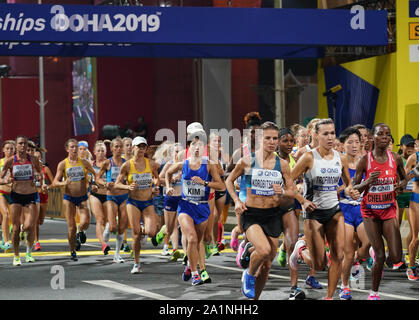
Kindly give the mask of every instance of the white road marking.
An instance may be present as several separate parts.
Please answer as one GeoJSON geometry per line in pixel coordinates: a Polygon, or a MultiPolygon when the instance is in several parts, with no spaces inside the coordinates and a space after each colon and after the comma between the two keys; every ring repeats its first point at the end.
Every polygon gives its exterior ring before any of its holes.
{"type": "MultiPolygon", "coordinates": [[[[383,296],[395,299],[406,300],[419,300],[419,299],[400,295],[396,295],[387,293],[380,291],[378,295],[383,296]]],[[[243,269],[235,268],[231,267],[221,266],[206,263],[207,266],[228,270],[235,271],[243,272],[243,269]]],[[[270,277],[282,279],[289,280],[289,278],[290,277],[271,274],[270,273],[270,277]]],[[[370,294],[370,290],[364,290],[355,288],[351,288],[351,291],[353,291],[370,294]]],[[[299,282],[304,282],[305,284],[305,279],[298,279],[299,282]]],[[[327,283],[318,282],[320,283],[324,286],[327,287],[327,283]]]]}
{"type": "Polygon", "coordinates": [[[113,281],[107,280],[98,280],[96,281],[83,281],[83,282],[94,285],[108,288],[125,292],[126,293],[134,294],[157,300],[174,300],[174,299],[158,294],[148,291],[130,286],[118,283],[113,281]]]}

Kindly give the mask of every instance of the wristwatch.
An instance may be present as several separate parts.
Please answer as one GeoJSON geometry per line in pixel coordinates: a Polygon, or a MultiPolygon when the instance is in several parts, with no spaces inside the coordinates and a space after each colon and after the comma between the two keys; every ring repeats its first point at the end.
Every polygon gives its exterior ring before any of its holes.
{"type": "Polygon", "coordinates": [[[210,181],[204,181],[204,186],[208,186],[209,182],[210,181]]]}

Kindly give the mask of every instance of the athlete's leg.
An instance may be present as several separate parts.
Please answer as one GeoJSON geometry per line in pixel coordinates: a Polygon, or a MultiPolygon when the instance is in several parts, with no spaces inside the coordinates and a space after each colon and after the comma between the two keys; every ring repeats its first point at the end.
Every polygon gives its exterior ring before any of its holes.
{"type": "Polygon", "coordinates": [[[19,236],[21,223],[22,207],[20,204],[13,204],[10,206],[10,210],[13,228],[12,231],[12,240],[13,248],[15,256],[19,256],[19,247],[20,241],[19,236]]]}
{"type": "Polygon", "coordinates": [[[130,225],[131,225],[132,231],[132,248],[134,255],[134,260],[135,264],[139,264],[139,258],[141,246],[141,213],[139,209],[135,206],[131,204],[127,204],[127,213],[130,225]]]}
{"type": "Polygon", "coordinates": [[[345,288],[349,286],[349,278],[351,269],[353,265],[355,253],[353,242],[354,242],[354,228],[352,225],[345,223],[344,227],[345,227],[344,253],[344,257],[342,267],[342,271],[341,278],[342,284],[345,288]]]}
{"type": "Polygon", "coordinates": [[[63,208],[65,212],[65,215],[67,224],[68,234],[67,232],[68,237],[69,247],[71,252],[75,251],[76,237],[77,226],[76,225],[76,206],[71,202],[67,200],[63,200],[63,208]]]}
{"type": "Polygon", "coordinates": [[[104,203],[106,210],[106,214],[109,225],[109,232],[113,233],[117,232],[118,228],[117,218],[118,214],[118,205],[113,201],[112,201],[109,200],[104,203]]]}
{"type": "MultiPolygon", "coordinates": [[[[283,215],[282,219],[284,228],[284,241],[285,247],[288,253],[288,257],[290,257],[294,249],[296,242],[298,241],[299,225],[297,217],[294,211],[291,211],[283,215]]],[[[290,278],[291,286],[297,286],[298,280],[298,269],[296,270],[289,268],[290,272],[290,278]]]]}
{"type": "Polygon", "coordinates": [[[87,200],[82,202],[81,202],[78,207],[79,211],[78,209],[80,219],[79,226],[79,230],[80,232],[84,231],[88,229],[90,224],[90,212],[88,206],[87,200]]]}
{"type": "Polygon", "coordinates": [[[96,235],[98,239],[102,245],[106,243],[104,241],[103,238],[103,233],[105,225],[105,211],[104,207],[99,199],[94,196],[90,196],[89,198],[90,204],[91,209],[96,221],[96,235]]]}
{"type": "Polygon", "coordinates": [[[325,267],[327,263],[325,252],[324,232],[324,228],[322,224],[317,221],[313,219],[306,219],[304,222],[304,236],[310,256],[311,260],[311,267],[316,271],[322,271],[325,267]]]}
{"type": "Polygon", "coordinates": [[[0,196],[0,211],[2,218],[1,223],[2,221],[2,231],[3,239],[5,243],[9,241],[9,221],[10,217],[8,203],[5,196],[1,195],[0,196]]]}
{"type": "Polygon", "coordinates": [[[358,238],[361,244],[362,244],[360,248],[357,248],[357,252],[356,253],[357,259],[365,259],[369,257],[369,250],[371,246],[371,244],[365,230],[365,227],[363,221],[357,228],[356,231],[356,235],[358,238]]]}

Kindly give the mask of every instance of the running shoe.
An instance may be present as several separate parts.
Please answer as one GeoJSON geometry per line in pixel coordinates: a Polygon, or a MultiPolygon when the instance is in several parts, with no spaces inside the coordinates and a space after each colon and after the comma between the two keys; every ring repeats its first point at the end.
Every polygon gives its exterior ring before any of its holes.
{"type": "Polygon", "coordinates": [[[287,255],[286,251],[282,250],[282,247],[279,251],[278,258],[277,256],[277,261],[280,267],[285,267],[286,265],[286,259],[287,255]]]}
{"type": "Polygon", "coordinates": [[[75,251],[72,251],[70,255],[71,260],[74,261],[78,261],[77,255],[75,251]]]}
{"type": "Polygon", "coordinates": [[[289,296],[289,300],[303,300],[305,299],[305,295],[304,291],[302,291],[299,287],[295,286],[291,287],[291,292],[289,296]]]}
{"type": "Polygon", "coordinates": [[[141,267],[140,269],[140,264],[134,264],[132,270],[131,269],[131,274],[138,274],[142,272],[141,267]]]}
{"type": "Polygon", "coordinates": [[[255,282],[256,278],[248,273],[248,269],[246,269],[243,271],[242,278],[242,285],[241,290],[244,295],[248,298],[250,299],[254,299],[255,297],[255,282]]]}
{"type": "Polygon", "coordinates": [[[238,236],[236,239],[236,235],[234,231],[233,231],[231,235],[230,246],[231,249],[236,252],[238,251],[239,243],[239,241],[238,236]]]}
{"type": "Polygon", "coordinates": [[[307,285],[313,289],[320,289],[324,288],[322,286],[317,280],[314,276],[308,276],[305,282],[306,284],[307,285]]]}
{"type": "Polygon", "coordinates": [[[77,234],[79,234],[79,239],[81,243],[82,244],[86,243],[87,237],[85,232],[83,231],[81,231],[77,234]]]}
{"type": "Polygon", "coordinates": [[[159,232],[154,236],[151,239],[152,244],[155,246],[156,246],[162,243],[165,236],[164,232],[167,226],[163,225],[159,232]]]}
{"type": "Polygon", "coordinates": [[[41,246],[39,242],[36,242],[34,247],[34,251],[41,251],[41,246]]]}
{"type": "Polygon", "coordinates": [[[205,269],[200,272],[200,276],[204,284],[205,283],[211,283],[212,280],[211,279],[207,271],[205,270],[207,269],[205,269]]]}
{"type": "Polygon", "coordinates": [[[372,269],[373,264],[374,262],[373,258],[369,257],[367,260],[367,267],[366,265],[367,270],[371,271],[372,269]]]}
{"type": "Polygon", "coordinates": [[[109,222],[107,222],[105,227],[104,229],[103,236],[103,240],[104,242],[108,242],[110,238],[109,226],[109,222]]]}
{"type": "Polygon", "coordinates": [[[170,256],[170,253],[168,248],[167,247],[163,247],[161,254],[163,256],[170,256]]]}
{"type": "Polygon", "coordinates": [[[129,244],[126,242],[124,242],[123,245],[122,250],[127,253],[131,252],[131,250],[129,244]]]}
{"type": "Polygon", "coordinates": [[[242,267],[243,268],[248,268],[250,261],[250,254],[251,256],[250,250],[253,246],[251,242],[247,242],[244,247],[242,254],[240,258],[240,264],[242,267]]]}
{"type": "Polygon", "coordinates": [[[105,243],[103,244],[102,245],[102,250],[104,254],[104,255],[108,255],[108,253],[110,250],[111,249],[110,246],[105,243]]]}
{"type": "Polygon", "coordinates": [[[236,261],[237,265],[241,268],[244,268],[241,265],[240,259],[242,254],[244,250],[245,242],[245,240],[243,240],[240,244],[238,248],[237,254],[236,257],[236,261]]]}
{"type": "Polygon", "coordinates": [[[217,245],[213,245],[212,249],[211,252],[212,250],[212,255],[214,256],[218,256],[220,255],[219,250],[217,245]]]}
{"type": "Polygon", "coordinates": [[[396,264],[393,264],[392,270],[396,270],[403,271],[407,270],[407,265],[402,261],[396,264]]]}
{"type": "Polygon", "coordinates": [[[8,242],[7,242],[3,245],[3,249],[5,253],[8,253],[12,248],[12,246],[9,240],[8,242]]]}
{"type": "Polygon", "coordinates": [[[300,253],[306,246],[306,244],[304,240],[298,240],[296,243],[293,251],[289,258],[289,265],[292,269],[296,270],[298,265],[298,261],[300,258],[300,253]]]}
{"type": "Polygon", "coordinates": [[[21,261],[20,256],[14,256],[13,262],[13,266],[19,266],[21,265],[21,261]]]}
{"type": "Polygon", "coordinates": [[[189,266],[186,266],[182,274],[182,279],[185,281],[187,281],[191,279],[192,275],[191,270],[189,266]]]}
{"type": "Polygon", "coordinates": [[[79,251],[81,248],[81,243],[79,239],[77,237],[76,239],[76,243],[75,247],[76,251],[79,251]]]}
{"type": "Polygon", "coordinates": [[[211,257],[212,253],[211,246],[207,244],[204,244],[205,248],[206,259],[209,259],[211,257]]]}
{"type": "Polygon", "coordinates": [[[339,292],[340,301],[341,300],[350,300],[352,299],[351,292],[349,288],[343,288],[343,289],[341,288],[339,292]]]}
{"type": "Polygon", "coordinates": [[[27,252],[25,256],[25,260],[27,263],[31,263],[35,262],[35,260],[32,256],[30,252],[27,252]]]}
{"type": "Polygon", "coordinates": [[[217,244],[218,253],[219,252],[220,252],[224,250],[225,248],[225,244],[223,242],[224,238],[222,241],[217,244]]]}
{"type": "Polygon", "coordinates": [[[174,262],[175,262],[180,258],[181,254],[179,251],[180,250],[174,250],[172,253],[170,258],[169,261],[174,262]]]}
{"type": "Polygon", "coordinates": [[[406,271],[406,273],[408,280],[413,281],[417,281],[419,280],[419,276],[417,274],[416,267],[409,267],[406,271]]]}
{"type": "Polygon", "coordinates": [[[370,293],[370,294],[367,299],[368,300],[380,300],[380,298],[378,294],[379,293],[370,293]]]}
{"type": "Polygon", "coordinates": [[[199,274],[195,274],[192,279],[192,286],[201,285],[204,283],[199,274]]]}
{"type": "Polygon", "coordinates": [[[123,258],[119,255],[114,255],[113,262],[116,263],[123,263],[125,262],[123,258]]]}

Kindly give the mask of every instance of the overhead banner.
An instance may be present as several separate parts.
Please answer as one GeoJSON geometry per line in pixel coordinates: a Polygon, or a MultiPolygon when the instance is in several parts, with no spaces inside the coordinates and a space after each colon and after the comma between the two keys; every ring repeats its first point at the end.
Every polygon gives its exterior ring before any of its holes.
{"type": "Polygon", "coordinates": [[[0,42],[0,56],[53,56],[76,57],[142,57],[165,58],[243,58],[278,59],[316,59],[324,57],[324,49],[320,47],[280,46],[207,46],[181,45],[153,45],[131,44],[116,44],[92,43],[88,44],[78,43],[46,43],[16,42],[0,42]]]}
{"type": "Polygon", "coordinates": [[[384,46],[388,44],[387,23],[387,11],[365,10],[358,5],[352,10],[288,9],[246,8],[180,7],[153,7],[66,5],[0,4],[0,40],[11,42],[48,42],[71,43],[120,43],[162,45],[197,45],[212,46],[216,45],[263,46],[384,46]]]}

